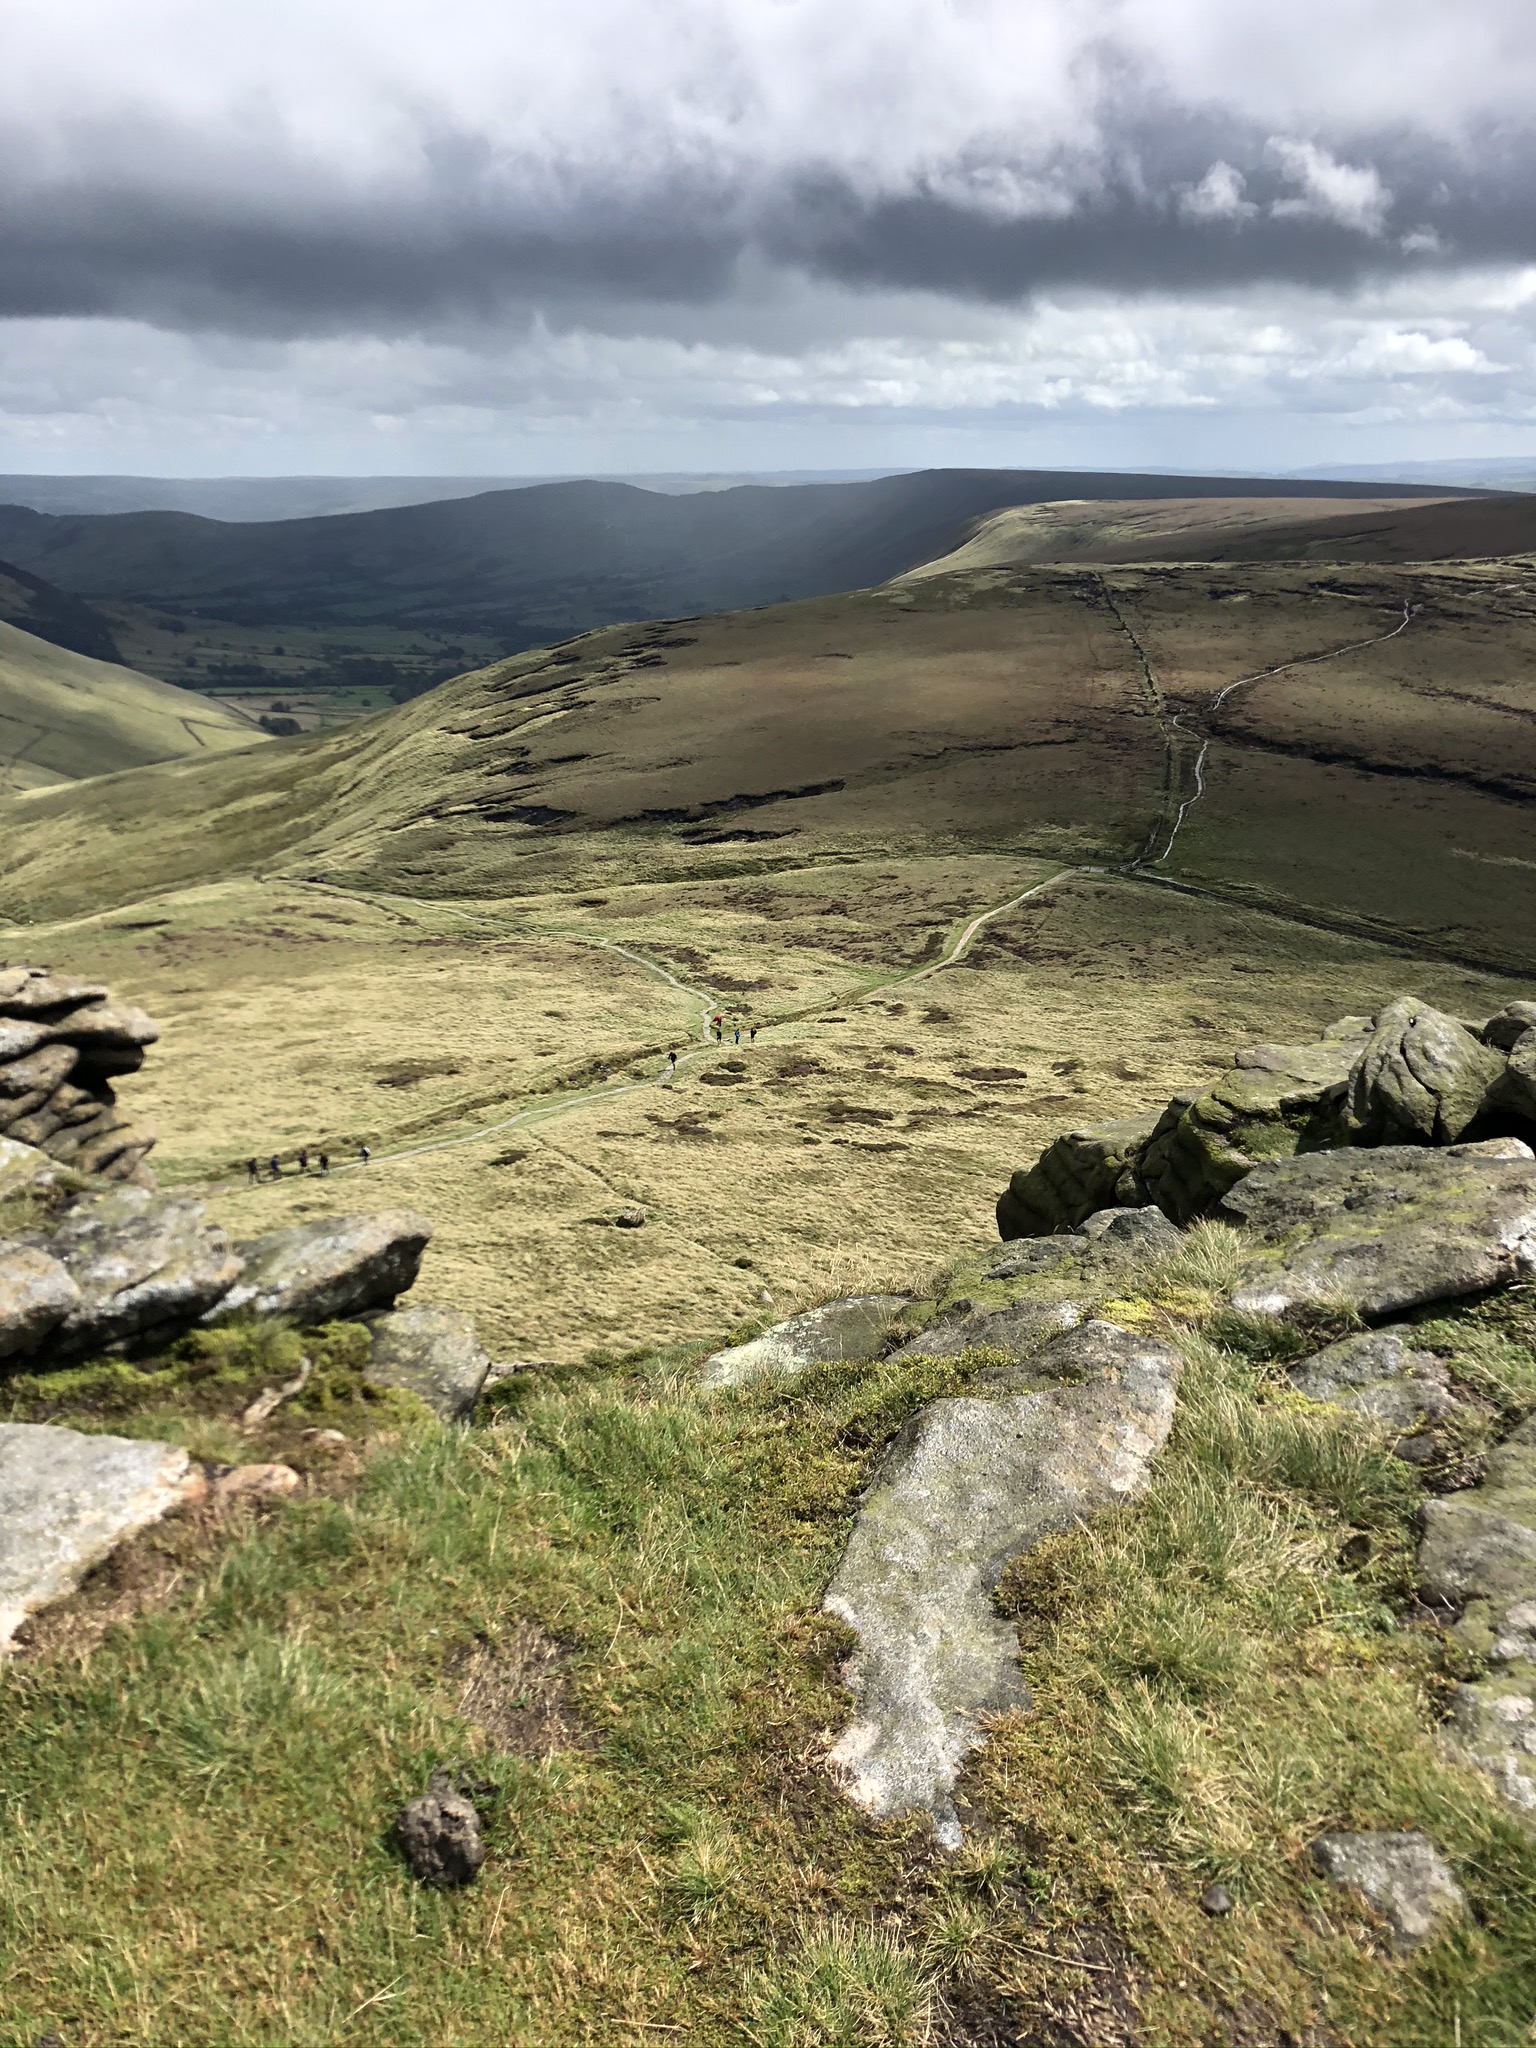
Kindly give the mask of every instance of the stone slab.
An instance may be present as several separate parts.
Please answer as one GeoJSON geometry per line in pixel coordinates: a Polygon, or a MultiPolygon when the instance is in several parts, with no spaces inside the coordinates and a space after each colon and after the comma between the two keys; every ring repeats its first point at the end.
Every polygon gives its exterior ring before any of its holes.
{"type": "Polygon", "coordinates": [[[9,1644],[26,1616],[64,1597],[125,1538],[160,1518],[181,1499],[190,1475],[187,1452],[169,1444],[89,1434],[43,1424],[0,1424],[0,1649],[9,1644]]]}
{"type": "Polygon", "coordinates": [[[992,1593],[1006,1562],[1044,1537],[1139,1494],[1172,1422],[1179,1362],[1175,1354],[1109,1323],[1093,1322],[1057,1339],[1031,1362],[1035,1373],[1063,1381],[1021,1396],[941,1398],[912,1419],[892,1442],[866,1495],[823,1606],[854,1630],[859,1643],[843,1674],[857,1706],[830,1755],[830,1765],[853,1801],[877,1818],[926,1810],[940,1846],[954,1848],[962,1838],[953,1792],[964,1758],[984,1740],[983,1716],[1029,1705],[1014,1627],[995,1613],[992,1593]]]}
{"type": "Polygon", "coordinates": [[[464,1311],[421,1304],[369,1318],[373,1346],[364,1376],[371,1384],[414,1393],[446,1421],[466,1421],[472,1416],[490,1367],[489,1355],[480,1344],[472,1318],[464,1311]]]}
{"type": "Polygon", "coordinates": [[[718,1352],[705,1359],[698,1369],[702,1385],[713,1388],[739,1386],[761,1378],[791,1378],[814,1364],[867,1359],[879,1354],[893,1318],[906,1304],[907,1296],[872,1294],[837,1299],[783,1321],[745,1343],[718,1352]]]}
{"type": "Polygon", "coordinates": [[[1517,1139],[1435,1148],[1401,1146],[1316,1152],[1262,1163],[1228,1191],[1216,1214],[1253,1231],[1270,1248],[1243,1273],[1231,1297],[1235,1306],[1249,1312],[1278,1313],[1302,1303],[1347,1303],[1369,1318],[1385,1317],[1425,1303],[1477,1295],[1536,1270],[1536,1155],[1517,1139]]]}

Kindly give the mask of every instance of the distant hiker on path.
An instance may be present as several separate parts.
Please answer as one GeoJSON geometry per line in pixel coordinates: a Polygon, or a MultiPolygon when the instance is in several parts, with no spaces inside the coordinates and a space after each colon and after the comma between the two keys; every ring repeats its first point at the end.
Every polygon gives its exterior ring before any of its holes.
{"type": "Polygon", "coordinates": [[[371,1148],[365,1143],[360,1145],[359,1150],[359,1155],[360,1163],[365,1166],[368,1164],[371,1158],[371,1148]]]}
{"type": "Polygon", "coordinates": [[[749,1031],[749,1040],[750,1044],[755,1045],[758,1027],[752,1026],[749,1031]]]}
{"type": "Polygon", "coordinates": [[[318,1157],[318,1170],[321,1175],[328,1175],[330,1170],[330,1161],[328,1153],[322,1151],[318,1157]]]}
{"type": "Polygon", "coordinates": [[[249,1184],[258,1184],[260,1177],[259,1163],[255,1157],[251,1157],[246,1161],[249,1184]]]}
{"type": "Polygon", "coordinates": [[[669,1062],[668,1075],[669,1080],[674,1079],[677,1067],[677,1052],[674,1050],[669,1053],[668,1058],[669,1062]]]}
{"type": "Polygon", "coordinates": [[[270,1159],[269,1163],[271,1174],[274,1179],[282,1177],[282,1170],[279,1155],[273,1154],[270,1159]]]}
{"type": "Polygon", "coordinates": [[[306,1173],[309,1168],[309,1154],[307,1148],[300,1148],[297,1157],[297,1164],[300,1174],[306,1173]]]}

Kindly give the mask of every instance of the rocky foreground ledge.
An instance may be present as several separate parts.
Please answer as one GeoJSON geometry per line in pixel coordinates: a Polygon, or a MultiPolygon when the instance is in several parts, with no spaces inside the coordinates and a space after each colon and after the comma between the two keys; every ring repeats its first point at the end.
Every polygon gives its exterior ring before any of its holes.
{"type": "MultiPolygon", "coordinates": [[[[354,1322],[366,1333],[365,1383],[414,1395],[446,1420],[471,1414],[490,1365],[469,1317],[452,1308],[394,1304],[415,1283],[432,1225],[416,1212],[398,1209],[327,1218],[235,1243],[197,1197],[82,1176],[39,1148],[0,1138],[0,1199],[10,1232],[0,1236],[0,1374],[23,1374],[34,1392],[53,1373],[93,1360],[141,1361],[152,1367],[183,1338],[228,1324],[271,1320],[300,1329],[354,1322]]],[[[209,1479],[178,1446],[25,1422],[0,1424],[0,1650],[29,1615],[66,1595],[122,1541],[180,1504],[207,1496],[209,1479]]],[[[224,1489],[280,1492],[298,1483],[286,1466],[252,1466],[218,1481],[224,1489]]],[[[264,1396],[266,1412],[301,1383],[264,1396]]]]}
{"type": "MultiPolygon", "coordinates": [[[[1536,1025],[1536,1005],[1519,1004],[1476,1026],[1405,998],[1372,1017],[1347,1017],[1311,1046],[1262,1045],[1237,1054],[1231,1076],[1145,1115],[1068,1132],[1014,1178],[998,1207],[1003,1249],[967,1268],[956,1297],[924,1305],[886,1294],[829,1303],[702,1362],[701,1382],[724,1396],[757,1380],[791,1381],[847,1360],[954,1360],[965,1392],[931,1402],[891,1441],[868,1486],[825,1603],[856,1638],[844,1675],[854,1708],[828,1759],[850,1797],[876,1817],[926,1811],[941,1846],[960,1843],[959,1775],[995,1715],[1029,1707],[1013,1630],[994,1605],[1005,1570],[1040,1541],[1144,1491],[1173,1420],[1181,1362],[1178,1316],[1152,1310],[1159,1335],[1115,1320],[1130,1308],[1218,1284],[1229,1314],[1301,1331],[1334,1327],[1337,1342],[1287,1342],[1284,1378],[1293,1396],[1347,1416],[1424,1476],[1419,1594],[1484,1674],[1457,1688],[1447,1739],[1517,1812],[1536,1821],[1536,1415],[1511,1424],[1456,1378],[1430,1318],[1536,1275],[1536,1025]]],[[[1325,1837],[1315,1846],[1318,1869],[1367,1893],[1408,1946],[1435,1934],[1460,1897],[1431,1844],[1410,1835],[1325,1837]]]]}

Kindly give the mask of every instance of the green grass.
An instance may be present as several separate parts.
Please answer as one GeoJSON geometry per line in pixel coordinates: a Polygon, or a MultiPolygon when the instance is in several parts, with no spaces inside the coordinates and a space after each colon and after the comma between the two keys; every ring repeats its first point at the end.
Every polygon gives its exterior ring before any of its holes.
{"type": "Polygon", "coordinates": [[[214,753],[258,743],[263,735],[246,719],[207,698],[122,666],[77,654],[0,620],[0,792],[46,787],[184,756],[214,753]]]}
{"type": "Polygon", "coordinates": [[[3,1676],[0,2019],[7,2037],[136,2042],[699,2040],[833,2048],[920,2040],[986,2009],[1031,2037],[1051,2010],[1138,2012],[1145,2037],[1179,2044],[1327,2025],[1341,2042],[1441,2043],[1460,2009],[1465,2040],[1521,2042],[1536,1994],[1536,1850],[1481,1786],[1440,1760],[1432,1725],[1458,1666],[1439,1632],[1407,1618],[1417,1480],[1357,1421],[1279,1393],[1268,1366],[1187,1326],[1188,1364],[1177,1430],[1144,1503],[1041,1547],[1006,1573],[999,1598],[1017,1618],[1036,1710],[1000,1722],[967,1781],[973,1834],[958,1858],[936,1857],[917,1824],[868,1825],[833,1787],[818,1760],[846,1710],[836,1674],[843,1634],[816,1611],[863,1477],[902,1418],[988,1361],[825,1366],[793,1386],[702,1397],[678,1355],[512,1383],[488,1423],[466,1434],[390,1413],[355,1491],[293,1502],[221,1534],[164,1604],[78,1653],[13,1664],[3,1676]],[[1480,1919],[1416,1961],[1386,1960],[1349,1904],[1312,1876],[1304,1845],[1323,1826],[1424,1826],[1475,1896],[1480,1919]],[[553,1755],[501,1753],[458,1709],[462,1659],[530,1624],[559,1646],[568,1743],[553,1755]],[[389,1842],[391,1815],[443,1763],[485,1783],[491,1858],[474,1889],[450,1897],[414,1887],[389,1842]],[[1193,1898],[1215,1876],[1239,1897],[1230,1921],[1206,1922],[1193,1898]]]}

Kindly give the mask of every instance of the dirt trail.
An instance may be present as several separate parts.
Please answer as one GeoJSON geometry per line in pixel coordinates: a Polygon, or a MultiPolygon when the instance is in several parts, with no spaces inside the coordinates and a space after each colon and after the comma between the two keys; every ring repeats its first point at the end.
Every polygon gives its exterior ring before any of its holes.
{"type": "MultiPolygon", "coordinates": [[[[1218,712],[1235,690],[1295,669],[1325,662],[1392,640],[1406,630],[1418,608],[1403,600],[1403,615],[1398,624],[1385,633],[1291,660],[1233,680],[1214,693],[1206,706],[1207,716],[1218,712]]],[[[1163,851],[1154,856],[1146,852],[1132,867],[1161,866],[1168,858],[1190,810],[1207,794],[1203,768],[1215,735],[1195,733],[1184,722],[1185,714],[1174,714],[1164,732],[1170,744],[1170,781],[1174,772],[1173,736],[1198,739],[1199,745],[1192,764],[1193,788],[1180,800],[1163,851]]],[[[1156,826],[1151,843],[1156,844],[1156,826]]],[[[1139,644],[1134,642],[1143,661],[1139,644]]]]}

